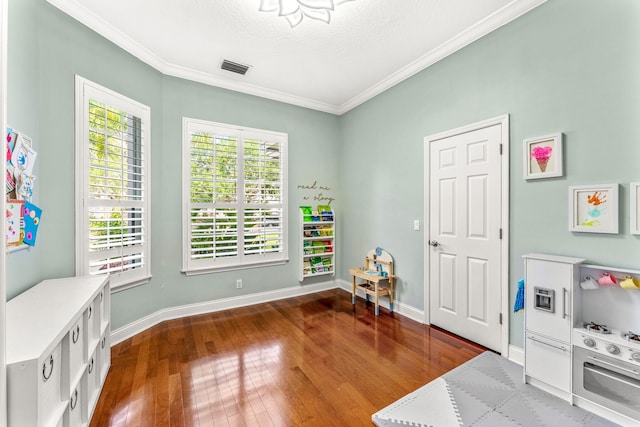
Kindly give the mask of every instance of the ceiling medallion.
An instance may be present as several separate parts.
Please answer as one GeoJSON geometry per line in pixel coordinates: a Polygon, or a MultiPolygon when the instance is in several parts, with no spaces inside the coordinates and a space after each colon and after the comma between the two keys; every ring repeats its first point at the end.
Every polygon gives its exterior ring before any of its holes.
{"type": "Polygon", "coordinates": [[[259,11],[266,12],[278,12],[278,16],[285,17],[292,29],[300,24],[305,16],[308,18],[322,21],[328,24],[331,18],[331,13],[337,5],[354,0],[261,0],[259,11]]]}

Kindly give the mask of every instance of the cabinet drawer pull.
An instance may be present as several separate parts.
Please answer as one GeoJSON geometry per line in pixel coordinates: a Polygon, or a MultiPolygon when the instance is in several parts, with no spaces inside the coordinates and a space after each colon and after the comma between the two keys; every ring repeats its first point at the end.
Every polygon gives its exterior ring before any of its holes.
{"type": "Polygon", "coordinates": [[[53,355],[50,355],[49,361],[49,365],[48,374],[47,373],[47,362],[43,363],[42,375],[43,377],[44,382],[51,378],[53,371],[54,364],[54,360],[53,355]]]}
{"type": "Polygon", "coordinates": [[[91,374],[93,370],[94,366],[94,358],[92,357],[89,364],[88,369],[88,373],[91,374]]]}
{"type": "Polygon", "coordinates": [[[107,337],[103,337],[101,343],[101,349],[104,349],[105,348],[106,338],[107,337]]]}
{"type": "Polygon", "coordinates": [[[74,344],[77,343],[80,335],[80,328],[77,324],[75,330],[72,331],[72,341],[74,344]]]}
{"type": "Polygon", "coordinates": [[[546,345],[553,348],[561,350],[565,352],[568,351],[566,350],[568,349],[563,346],[558,346],[539,340],[532,336],[529,336],[528,338],[533,341],[538,343],[546,345]]]}
{"type": "Polygon", "coordinates": [[[71,410],[73,410],[76,408],[78,399],[78,392],[77,387],[74,391],[74,394],[71,396],[70,405],[71,410]]]}

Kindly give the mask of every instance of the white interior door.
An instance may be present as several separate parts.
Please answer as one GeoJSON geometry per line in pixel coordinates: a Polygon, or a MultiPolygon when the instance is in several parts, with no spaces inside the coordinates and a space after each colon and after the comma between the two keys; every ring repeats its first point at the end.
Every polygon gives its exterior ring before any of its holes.
{"type": "Polygon", "coordinates": [[[427,250],[429,261],[429,301],[430,323],[497,351],[502,351],[501,307],[502,303],[501,248],[502,228],[502,161],[501,157],[502,129],[501,123],[429,141],[429,183],[429,238],[427,250]]]}

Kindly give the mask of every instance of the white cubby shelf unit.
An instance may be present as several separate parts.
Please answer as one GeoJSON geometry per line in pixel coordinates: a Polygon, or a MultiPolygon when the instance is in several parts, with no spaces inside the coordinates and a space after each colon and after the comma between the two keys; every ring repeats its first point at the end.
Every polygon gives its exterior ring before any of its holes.
{"type": "Polygon", "coordinates": [[[303,212],[302,207],[299,211],[299,230],[300,234],[299,243],[299,281],[303,281],[306,278],[329,275],[334,277],[336,266],[336,226],[336,214],[334,210],[330,213],[319,213],[314,210],[311,214],[303,212]]]}
{"type": "Polygon", "coordinates": [[[110,366],[110,291],[108,275],[91,277],[79,277],[45,280],[9,301],[6,306],[6,349],[8,402],[8,426],[60,426],[65,427],[88,426],[110,366]]]}

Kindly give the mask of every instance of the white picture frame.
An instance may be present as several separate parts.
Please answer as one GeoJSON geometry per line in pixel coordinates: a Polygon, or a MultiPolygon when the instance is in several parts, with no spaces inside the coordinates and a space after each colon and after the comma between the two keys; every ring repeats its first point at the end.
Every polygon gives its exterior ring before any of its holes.
{"type": "Polygon", "coordinates": [[[525,180],[558,177],[563,176],[563,142],[562,133],[556,133],[533,138],[524,139],[523,144],[523,172],[525,180]]]}
{"type": "Polygon", "coordinates": [[[618,234],[618,221],[619,217],[618,206],[619,202],[618,200],[619,184],[603,184],[599,185],[591,185],[569,186],[569,230],[573,232],[607,233],[612,234],[618,234]]]}
{"type": "Polygon", "coordinates": [[[631,234],[640,235],[640,182],[631,182],[630,185],[630,228],[631,234]]]}

